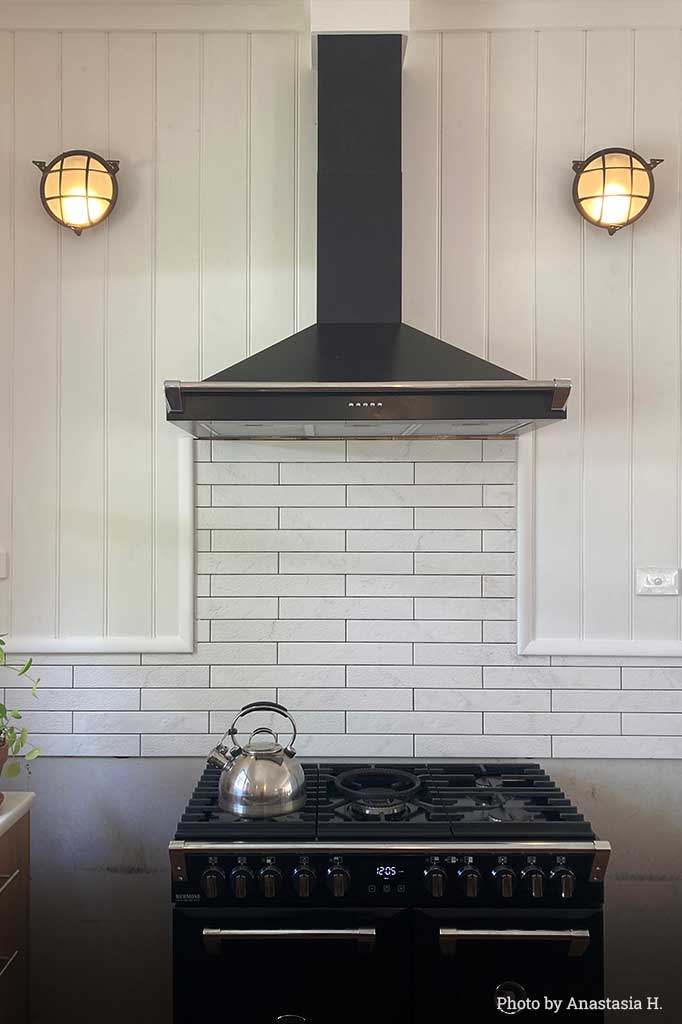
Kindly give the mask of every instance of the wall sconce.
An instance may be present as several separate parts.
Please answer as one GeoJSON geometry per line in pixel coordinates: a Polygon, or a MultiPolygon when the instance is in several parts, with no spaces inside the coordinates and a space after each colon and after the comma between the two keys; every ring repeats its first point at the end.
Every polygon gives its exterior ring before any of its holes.
{"type": "Polygon", "coordinates": [[[646,211],[651,203],[654,193],[653,169],[664,161],[657,159],[648,161],[629,149],[611,148],[597,151],[583,161],[574,161],[572,166],[575,173],[573,188],[573,200],[578,210],[587,221],[595,226],[607,229],[610,235],[639,219],[646,211]]]}
{"type": "Polygon", "coordinates": [[[108,160],[88,150],[71,150],[61,154],[48,163],[41,161],[32,161],[41,172],[40,195],[43,206],[51,218],[61,225],[70,228],[78,236],[85,229],[102,222],[113,211],[118,195],[118,187],[116,177],[120,163],[115,160],[108,160]]]}

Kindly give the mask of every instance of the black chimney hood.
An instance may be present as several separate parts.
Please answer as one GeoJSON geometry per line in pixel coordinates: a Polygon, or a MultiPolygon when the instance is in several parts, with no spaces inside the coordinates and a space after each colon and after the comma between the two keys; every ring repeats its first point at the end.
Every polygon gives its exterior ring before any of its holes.
{"type": "Polygon", "coordinates": [[[398,35],[331,35],[318,37],[318,178],[317,323],[201,382],[165,382],[167,419],[197,438],[424,437],[513,436],[566,417],[565,407],[571,385],[568,380],[530,381],[401,322],[402,175],[401,170],[401,94],[402,38],[398,35]]]}

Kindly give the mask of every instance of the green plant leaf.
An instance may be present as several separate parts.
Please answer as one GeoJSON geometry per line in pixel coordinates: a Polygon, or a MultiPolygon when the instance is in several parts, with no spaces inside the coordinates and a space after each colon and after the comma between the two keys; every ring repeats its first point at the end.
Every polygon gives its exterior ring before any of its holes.
{"type": "Polygon", "coordinates": [[[9,778],[18,776],[20,772],[20,764],[15,761],[6,764],[3,774],[9,778]]]}
{"type": "Polygon", "coordinates": [[[13,709],[10,713],[10,714],[12,718],[17,720],[22,718],[21,714],[17,709],[13,709]]]}
{"type": "Polygon", "coordinates": [[[42,752],[41,748],[35,747],[24,756],[27,761],[35,760],[38,756],[39,757],[42,752]]]}
{"type": "Polygon", "coordinates": [[[23,666],[18,673],[18,676],[21,676],[25,674],[29,671],[31,667],[33,662],[32,658],[29,658],[23,666]]]}
{"type": "Polygon", "coordinates": [[[19,744],[23,747],[27,741],[28,735],[28,730],[24,727],[20,730],[19,739],[19,744]]]}
{"type": "Polygon", "coordinates": [[[0,719],[5,719],[7,716],[7,710],[6,706],[2,703],[0,703],[0,719]]]}

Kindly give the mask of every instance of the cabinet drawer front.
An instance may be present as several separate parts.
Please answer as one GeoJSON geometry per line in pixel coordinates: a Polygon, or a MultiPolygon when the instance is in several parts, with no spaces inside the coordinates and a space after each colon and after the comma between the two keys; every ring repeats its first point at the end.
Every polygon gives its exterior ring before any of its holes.
{"type": "Polygon", "coordinates": [[[21,952],[26,948],[27,934],[27,905],[22,890],[15,880],[0,896],[0,971],[7,960],[18,948],[21,952]]]}
{"type": "Polygon", "coordinates": [[[18,822],[2,836],[0,836],[0,888],[2,885],[3,881],[19,868],[20,856],[20,831],[18,826],[22,823],[18,822]]]}

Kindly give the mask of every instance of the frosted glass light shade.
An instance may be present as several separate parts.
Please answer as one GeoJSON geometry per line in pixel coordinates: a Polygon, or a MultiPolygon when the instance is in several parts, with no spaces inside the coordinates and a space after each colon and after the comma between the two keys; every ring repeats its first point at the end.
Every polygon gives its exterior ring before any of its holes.
{"type": "Polygon", "coordinates": [[[636,153],[626,149],[605,149],[593,154],[584,161],[575,161],[573,165],[575,176],[573,187],[573,199],[578,210],[589,223],[608,230],[610,235],[640,218],[650,205],[654,192],[653,168],[663,161],[659,160],[647,161],[636,153]]]}
{"type": "Polygon", "coordinates": [[[116,202],[118,191],[116,176],[119,162],[108,160],[92,152],[81,150],[62,153],[48,164],[38,161],[33,161],[41,171],[40,195],[44,208],[55,221],[80,235],[84,229],[102,222],[111,212],[116,202]]]}

